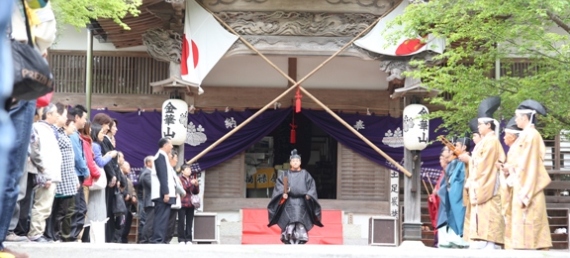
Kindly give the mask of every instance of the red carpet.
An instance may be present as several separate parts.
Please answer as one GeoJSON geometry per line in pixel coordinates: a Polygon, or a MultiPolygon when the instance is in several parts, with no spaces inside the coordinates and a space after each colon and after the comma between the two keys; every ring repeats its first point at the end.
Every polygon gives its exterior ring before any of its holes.
{"type": "MultiPolygon", "coordinates": [[[[282,244],[280,240],[281,229],[276,225],[269,228],[267,227],[268,221],[268,214],[266,209],[242,209],[242,244],[282,244]]],[[[338,210],[322,210],[322,219],[323,227],[314,226],[309,232],[309,240],[308,244],[328,244],[343,245],[342,211],[338,210]]]]}

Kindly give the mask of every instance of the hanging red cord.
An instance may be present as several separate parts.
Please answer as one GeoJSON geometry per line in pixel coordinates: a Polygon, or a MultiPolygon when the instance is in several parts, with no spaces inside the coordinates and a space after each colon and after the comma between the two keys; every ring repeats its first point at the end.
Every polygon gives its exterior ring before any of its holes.
{"type": "Polygon", "coordinates": [[[292,119],[292,123],[290,124],[291,128],[290,137],[290,142],[291,144],[295,144],[296,142],[296,131],[297,125],[295,123],[295,115],[293,112],[292,119]]]}
{"type": "Polygon", "coordinates": [[[296,99],[295,106],[295,112],[297,113],[301,112],[301,100],[302,96],[301,93],[300,88],[301,87],[297,86],[297,90],[295,96],[295,101],[296,99]]]}

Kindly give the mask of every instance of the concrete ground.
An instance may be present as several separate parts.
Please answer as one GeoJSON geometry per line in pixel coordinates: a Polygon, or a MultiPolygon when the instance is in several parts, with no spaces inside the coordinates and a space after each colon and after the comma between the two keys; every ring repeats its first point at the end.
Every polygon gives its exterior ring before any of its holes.
{"type": "Polygon", "coordinates": [[[500,258],[504,257],[523,258],[552,257],[570,257],[570,251],[528,251],[494,250],[490,251],[451,249],[439,249],[419,246],[413,243],[395,247],[364,246],[358,245],[301,245],[297,246],[285,245],[261,245],[205,244],[183,245],[174,244],[164,245],[116,244],[56,243],[42,244],[38,243],[7,243],[8,247],[18,251],[26,252],[33,258],[56,258],[75,257],[84,258],[107,257],[145,258],[168,257],[213,257],[249,258],[264,257],[278,258],[283,257],[394,257],[431,257],[435,258],[446,257],[455,257],[500,258]]]}

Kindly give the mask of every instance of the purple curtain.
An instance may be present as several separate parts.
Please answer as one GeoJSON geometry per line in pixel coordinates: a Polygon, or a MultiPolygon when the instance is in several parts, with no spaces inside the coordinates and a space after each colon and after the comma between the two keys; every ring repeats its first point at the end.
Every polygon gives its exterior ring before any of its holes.
{"type": "MultiPolygon", "coordinates": [[[[103,112],[118,120],[118,132],[116,138],[118,150],[124,151],[125,158],[133,168],[142,168],[144,157],[156,154],[158,140],[161,136],[161,113],[156,111],[120,113],[106,110],[92,110],[92,115],[103,112]]],[[[276,110],[268,110],[198,160],[192,169],[199,170],[205,170],[221,163],[240,153],[272,132],[291,113],[292,108],[276,110]]],[[[188,160],[197,155],[236,126],[251,116],[254,112],[246,110],[242,112],[231,111],[227,112],[216,111],[212,113],[199,112],[189,116],[188,134],[185,149],[185,159],[188,160]]],[[[358,131],[396,161],[402,163],[403,157],[402,139],[400,135],[402,127],[402,119],[383,116],[339,113],[339,116],[349,124],[358,128],[358,131]]],[[[326,112],[303,109],[302,113],[317,126],[321,128],[342,144],[380,165],[394,169],[394,167],[365,143],[326,112]]],[[[430,121],[430,141],[435,141],[421,152],[422,164],[422,177],[435,183],[439,177],[440,172],[439,159],[442,144],[434,140],[440,133],[436,133],[435,129],[441,124],[441,120],[436,119],[430,121]]]]}
{"type": "Polygon", "coordinates": [[[118,121],[118,131],[116,137],[116,141],[117,149],[123,152],[127,161],[128,161],[133,169],[142,168],[144,158],[149,155],[155,155],[158,149],[158,140],[160,139],[161,131],[161,113],[156,111],[144,112],[134,112],[122,113],[106,110],[91,110],[91,117],[99,113],[105,113],[118,121]]]}
{"type": "MultiPolygon", "coordinates": [[[[291,109],[281,109],[277,110],[269,110],[264,112],[259,116],[209,152],[198,160],[198,163],[194,165],[193,170],[205,170],[229,159],[250,147],[253,144],[259,141],[265,136],[271,133],[276,127],[280,125],[291,111],[291,109]]],[[[240,112],[216,112],[209,114],[202,112],[189,116],[189,136],[186,136],[192,140],[186,142],[185,153],[186,159],[190,159],[198,154],[226,134],[253,114],[253,111],[247,111],[240,112]]]]}
{"type": "MultiPolygon", "coordinates": [[[[337,113],[341,118],[360,132],[364,136],[394,160],[403,164],[403,153],[404,153],[402,133],[402,118],[395,118],[387,116],[383,116],[356,114],[351,114],[337,113]]],[[[384,157],[379,154],[358,137],[329,114],[323,111],[303,110],[303,114],[309,118],[314,123],[342,144],[356,152],[380,165],[395,169],[384,157]]],[[[430,140],[434,142],[421,152],[422,166],[422,177],[429,180],[433,183],[437,181],[441,168],[439,162],[439,157],[443,145],[434,139],[443,132],[435,132],[435,130],[441,123],[441,119],[434,119],[430,121],[430,140]]]]}
{"type": "MultiPolygon", "coordinates": [[[[118,121],[118,132],[116,136],[117,148],[125,154],[125,159],[130,163],[132,168],[142,168],[144,157],[156,154],[158,147],[158,141],[161,137],[161,113],[156,111],[120,113],[106,110],[92,110],[92,116],[98,113],[105,113],[118,121]]],[[[248,148],[252,144],[259,141],[277,127],[291,111],[291,109],[283,109],[279,110],[270,110],[266,111],[198,160],[198,163],[194,165],[194,169],[203,170],[207,169],[223,162],[248,148]]],[[[188,134],[185,149],[185,159],[188,160],[197,155],[236,126],[240,124],[254,113],[250,111],[236,112],[232,111],[226,112],[216,111],[212,113],[199,112],[189,116],[188,134]]]]}

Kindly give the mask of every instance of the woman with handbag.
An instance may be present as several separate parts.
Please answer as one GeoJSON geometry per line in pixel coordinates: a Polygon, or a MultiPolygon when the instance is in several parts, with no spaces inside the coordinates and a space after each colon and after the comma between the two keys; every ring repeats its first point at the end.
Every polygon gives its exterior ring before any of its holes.
{"type": "Polygon", "coordinates": [[[89,186],[89,195],[87,216],[89,221],[86,221],[85,226],[90,225],[90,221],[105,221],[107,218],[107,209],[105,191],[107,184],[107,179],[104,175],[103,167],[112,160],[111,159],[117,156],[117,151],[109,151],[103,156],[101,152],[101,143],[108,128],[94,122],[91,126],[90,136],[92,141],[93,159],[101,176],[96,180],[94,179],[91,186],[89,186]]]}
{"type": "Polygon", "coordinates": [[[198,181],[195,176],[192,178],[190,166],[186,164],[182,166],[182,174],[180,178],[183,187],[186,192],[185,196],[181,198],[181,207],[178,212],[178,240],[180,244],[192,244],[192,238],[193,240],[192,231],[193,223],[195,206],[192,201],[192,196],[198,196],[199,192],[199,186],[198,181]]]}
{"type": "MultiPolygon", "coordinates": [[[[118,242],[117,233],[118,231],[120,233],[124,226],[126,207],[121,190],[121,188],[127,185],[127,182],[120,169],[118,162],[118,154],[104,167],[109,182],[106,191],[107,214],[109,218],[109,221],[106,225],[106,242],[118,242]]],[[[103,113],[100,113],[94,116],[94,122],[98,119],[108,122],[108,128],[103,139],[100,143],[102,150],[102,154],[107,154],[105,153],[116,151],[116,143],[114,139],[118,129],[116,120],[103,113]]],[[[100,123],[104,126],[106,123],[100,123]]]]}

